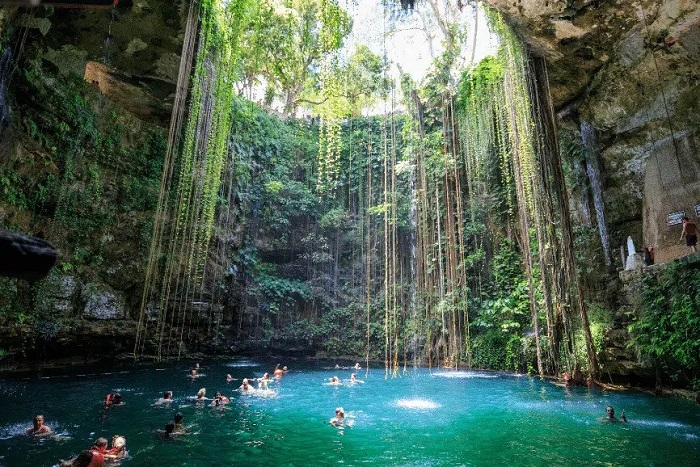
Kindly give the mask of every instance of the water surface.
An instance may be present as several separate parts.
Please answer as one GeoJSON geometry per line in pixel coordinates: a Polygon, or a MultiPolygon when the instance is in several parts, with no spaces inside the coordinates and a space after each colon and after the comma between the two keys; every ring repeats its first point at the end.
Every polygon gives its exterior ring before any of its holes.
{"type": "Polygon", "coordinates": [[[192,362],[101,374],[72,375],[30,380],[0,380],[0,466],[50,466],[89,447],[97,436],[125,435],[129,457],[122,462],[123,466],[299,465],[360,464],[412,466],[497,465],[700,465],[700,408],[687,400],[655,398],[644,393],[561,388],[532,378],[483,372],[413,369],[386,380],[383,368],[357,371],[364,384],[347,385],[353,370],[285,362],[291,372],[269,387],[275,392],[264,396],[240,394],[237,389],[243,377],[258,377],[275,367],[269,362],[234,359],[230,361],[202,362],[202,377],[194,381],[187,377],[192,362]],[[155,432],[181,411],[193,434],[175,440],[164,440],[155,432]],[[23,434],[35,413],[41,413],[59,437],[34,441],[23,434]],[[187,401],[202,386],[210,397],[218,390],[232,399],[224,411],[187,401]],[[624,425],[599,422],[609,404],[619,413],[623,408],[630,422],[624,425]],[[339,430],[328,423],[338,405],[344,408],[350,425],[339,430]],[[127,405],[103,410],[105,394],[116,391],[121,392],[127,405]],[[171,407],[152,405],[165,389],[174,391],[175,400],[171,407]],[[343,379],[343,386],[325,385],[334,374],[343,379]],[[229,373],[238,380],[226,384],[225,374],[229,373]]]}

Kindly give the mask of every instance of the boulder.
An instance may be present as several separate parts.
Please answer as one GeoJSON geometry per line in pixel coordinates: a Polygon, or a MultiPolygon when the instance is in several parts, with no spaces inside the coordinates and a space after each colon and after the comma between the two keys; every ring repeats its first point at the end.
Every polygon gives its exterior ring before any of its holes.
{"type": "Polygon", "coordinates": [[[49,242],[37,237],[33,237],[0,229],[0,275],[31,280],[37,280],[46,276],[55,264],[58,258],[58,251],[49,242]]]}

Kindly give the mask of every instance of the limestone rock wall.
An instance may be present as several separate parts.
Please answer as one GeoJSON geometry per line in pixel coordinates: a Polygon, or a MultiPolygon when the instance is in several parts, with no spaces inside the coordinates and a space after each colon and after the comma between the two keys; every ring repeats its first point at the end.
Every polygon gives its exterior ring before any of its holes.
{"type": "Polygon", "coordinates": [[[667,261],[688,253],[678,240],[680,227],[667,225],[668,213],[684,210],[690,218],[697,218],[693,208],[700,200],[700,3],[690,0],[622,0],[614,2],[538,0],[487,0],[486,3],[502,12],[529,46],[533,54],[545,57],[548,64],[552,94],[562,127],[577,130],[584,121],[593,124],[600,142],[601,166],[607,222],[611,236],[611,247],[615,252],[630,234],[637,245],[652,244],[657,249],[657,261],[667,261]]]}

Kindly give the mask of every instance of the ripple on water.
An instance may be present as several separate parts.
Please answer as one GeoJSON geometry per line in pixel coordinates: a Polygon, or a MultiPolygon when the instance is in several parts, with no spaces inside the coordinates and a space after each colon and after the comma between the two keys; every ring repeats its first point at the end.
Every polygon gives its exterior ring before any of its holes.
{"type": "Polygon", "coordinates": [[[418,399],[399,399],[393,404],[399,407],[418,410],[422,410],[435,409],[440,407],[440,404],[426,399],[416,398],[418,399]]]}

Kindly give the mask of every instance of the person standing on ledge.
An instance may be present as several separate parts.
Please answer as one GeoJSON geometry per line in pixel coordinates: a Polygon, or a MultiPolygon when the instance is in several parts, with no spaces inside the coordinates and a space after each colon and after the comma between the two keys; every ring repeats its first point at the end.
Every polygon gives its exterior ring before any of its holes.
{"type": "Polygon", "coordinates": [[[697,225],[688,218],[685,215],[682,219],[683,223],[683,228],[680,240],[682,240],[684,236],[686,240],[686,244],[690,249],[692,254],[697,251],[696,247],[698,230],[697,225]]]}

